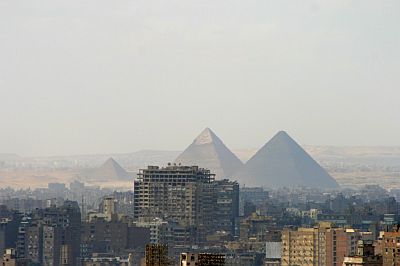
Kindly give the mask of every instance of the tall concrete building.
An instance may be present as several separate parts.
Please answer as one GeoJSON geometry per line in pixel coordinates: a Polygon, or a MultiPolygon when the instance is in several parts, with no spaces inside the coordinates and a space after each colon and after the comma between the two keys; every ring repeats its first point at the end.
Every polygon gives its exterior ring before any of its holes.
{"type": "Polygon", "coordinates": [[[78,204],[77,202],[66,201],[63,206],[57,207],[53,206],[45,209],[39,209],[32,213],[31,219],[26,219],[20,224],[17,243],[17,255],[18,259],[27,259],[34,263],[47,266],[58,265],[70,266],[79,265],[80,261],[81,227],[81,216],[78,204]]]}
{"type": "Polygon", "coordinates": [[[320,234],[320,228],[300,228],[297,230],[291,230],[287,229],[283,231],[282,236],[282,266],[298,265],[300,266],[327,265],[325,256],[326,252],[325,248],[326,246],[326,239],[323,233],[320,234]]]}
{"type": "Polygon", "coordinates": [[[5,210],[6,214],[5,215],[1,215],[0,220],[0,257],[4,255],[5,250],[10,248],[14,248],[16,243],[18,239],[19,233],[18,231],[20,222],[21,222],[22,216],[21,214],[15,211],[11,211],[5,210]]]}
{"type": "Polygon", "coordinates": [[[213,212],[215,213],[214,222],[218,222],[214,226],[220,230],[225,231],[231,233],[231,235],[235,235],[235,218],[239,216],[239,185],[237,182],[233,182],[226,179],[215,181],[214,192],[213,196],[214,196],[213,202],[215,210],[217,210],[213,212]]]}
{"type": "Polygon", "coordinates": [[[47,266],[52,266],[61,265],[61,247],[62,249],[61,242],[61,230],[59,227],[53,226],[43,226],[43,256],[42,265],[47,266]]]}
{"type": "Polygon", "coordinates": [[[107,196],[105,197],[104,197],[99,205],[99,212],[103,214],[108,222],[116,219],[118,218],[117,209],[117,202],[113,196],[107,196]]]}
{"type": "Polygon", "coordinates": [[[163,168],[156,166],[150,166],[146,169],[141,169],[138,175],[138,179],[134,184],[135,198],[134,210],[135,208],[134,217],[136,218],[147,217],[151,218],[155,217],[162,218],[169,221],[174,221],[193,226],[199,223],[205,208],[210,208],[213,206],[207,206],[205,202],[199,201],[199,196],[203,193],[208,192],[210,183],[214,181],[214,177],[209,170],[203,169],[197,167],[181,166],[170,166],[163,168]]]}
{"type": "Polygon", "coordinates": [[[360,232],[353,229],[335,228],[329,228],[325,231],[326,239],[326,259],[327,265],[337,266],[341,266],[343,263],[344,257],[349,256],[356,254],[357,250],[357,245],[358,241],[363,237],[360,232]]]}
{"type": "Polygon", "coordinates": [[[157,166],[150,166],[146,169],[139,170],[138,178],[134,184],[134,217],[138,220],[150,220],[158,217],[164,221],[168,222],[169,232],[175,232],[170,235],[179,238],[180,243],[184,245],[203,243],[207,234],[213,231],[220,230],[234,231],[234,220],[238,215],[239,187],[237,183],[226,180],[215,181],[214,176],[209,170],[193,166],[183,166],[171,165],[161,168],[157,166]]]}
{"type": "Polygon", "coordinates": [[[357,250],[357,243],[361,238],[361,234],[353,229],[336,228],[332,227],[330,223],[322,222],[316,227],[312,228],[299,228],[296,230],[285,229],[282,234],[282,266],[289,265],[316,265],[339,266],[343,264],[343,260],[347,256],[355,255],[357,250]]]}

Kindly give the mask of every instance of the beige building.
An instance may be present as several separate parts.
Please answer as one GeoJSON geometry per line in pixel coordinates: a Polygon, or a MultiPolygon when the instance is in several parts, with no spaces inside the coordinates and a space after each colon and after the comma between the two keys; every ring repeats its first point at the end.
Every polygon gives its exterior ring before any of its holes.
{"type": "Polygon", "coordinates": [[[316,228],[300,228],[297,230],[284,229],[282,236],[282,266],[298,265],[301,266],[327,265],[326,262],[326,249],[325,251],[326,243],[326,239],[325,232],[323,228],[318,227],[316,228]]]}
{"type": "Polygon", "coordinates": [[[282,266],[288,265],[311,266],[317,265],[320,266],[338,266],[343,264],[344,257],[356,254],[357,241],[362,237],[360,233],[352,229],[337,228],[333,227],[331,223],[321,222],[318,227],[310,228],[299,228],[296,230],[285,229],[282,234],[282,266]]]}
{"type": "Polygon", "coordinates": [[[381,254],[383,258],[383,265],[385,266],[400,265],[400,233],[398,229],[391,232],[381,232],[380,240],[378,242],[376,253],[381,254]]]}

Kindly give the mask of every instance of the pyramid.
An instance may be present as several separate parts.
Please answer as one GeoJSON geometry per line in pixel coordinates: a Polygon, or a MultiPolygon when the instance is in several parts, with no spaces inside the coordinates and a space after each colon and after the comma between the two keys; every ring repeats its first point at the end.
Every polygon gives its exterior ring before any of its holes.
{"type": "Polygon", "coordinates": [[[205,128],[201,133],[185,151],[179,155],[175,162],[184,165],[196,165],[200,167],[209,169],[212,173],[216,174],[217,179],[229,178],[243,166],[243,164],[224,144],[215,134],[210,128],[205,128]]]}
{"type": "Polygon", "coordinates": [[[240,171],[235,175],[242,185],[270,187],[288,187],[299,186],[325,188],[339,188],[338,184],[333,178],[284,131],[280,131],[248,161],[240,171]]]}
{"type": "Polygon", "coordinates": [[[116,162],[113,158],[109,158],[104,164],[99,167],[99,168],[95,169],[89,173],[89,177],[91,178],[103,180],[126,180],[132,178],[132,176],[116,162]]]}

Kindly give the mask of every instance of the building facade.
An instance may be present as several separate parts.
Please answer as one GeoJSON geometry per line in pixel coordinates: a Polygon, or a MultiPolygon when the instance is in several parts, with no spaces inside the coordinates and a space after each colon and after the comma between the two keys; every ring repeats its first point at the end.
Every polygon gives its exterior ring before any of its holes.
{"type": "Polygon", "coordinates": [[[225,266],[225,256],[224,254],[212,253],[181,253],[180,258],[180,264],[178,265],[185,266],[225,266]]]}
{"type": "Polygon", "coordinates": [[[235,219],[239,213],[239,187],[237,183],[226,180],[215,181],[213,174],[208,170],[194,166],[182,166],[170,165],[166,167],[150,166],[146,169],[141,169],[134,184],[134,216],[137,221],[153,221],[157,219],[167,222],[165,233],[166,242],[172,246],[185,246],[193,244],[201,244],[206,242],[206,236],[217,230],[225,230],[232,234],[234,233],[234,227],[235,219]]]}
{"type": "Polygon", "coordinates": [[[298,228],[297,230],[285,229],[282,234],[282,265],[300,265],[307,266],[316,265],[339,266],[343,264],[343,260],[347,256],[355,255],[358,241],[361,239],[361,233],[351,229],[338,228],[332,227],[331,223],[321,222],[319,225],[313,228],[298,228]]]}

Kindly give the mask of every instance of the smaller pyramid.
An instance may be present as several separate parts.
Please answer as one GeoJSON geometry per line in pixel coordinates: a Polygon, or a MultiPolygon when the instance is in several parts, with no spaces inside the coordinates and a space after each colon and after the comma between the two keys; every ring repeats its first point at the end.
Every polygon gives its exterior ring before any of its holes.
{"type": "Polygon", "coordinates": [[[99,167],[99,168],[95,169],[88,174],[88,177],[99,180],[127,180],[132,178],[133,177],[112,158],[109,158],[104,164],[99,167]]]}
{"type": "Polygon", "coordinates": [[[193,142],[183,153],[179,155],[175,162],[184,165],[196,165],[200,167],[209,169],[212,173],[216,174],[216,179],[231,178],[233,174],[241,168],[243,164],[237,156],[232,153],[210,128],[205,128],[193,142]]]}
{"type": "Polygon", "coordinates": [[[240,183],[252,186],[275,187],[288,187],[299,186],[323,188],[339,188],[338,184],[312,157],[284,131],[280,131],[252,157],[236,175],[240,183]]]}

